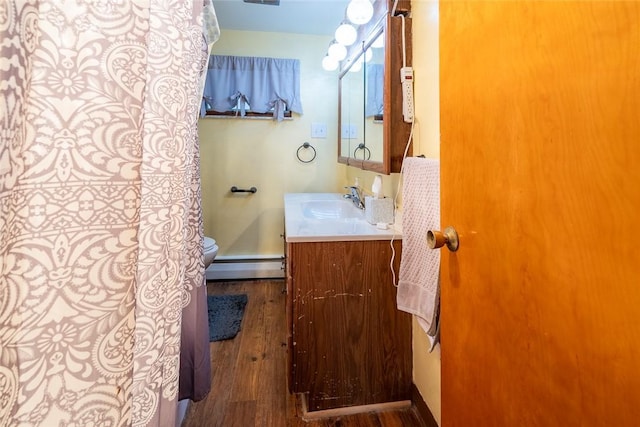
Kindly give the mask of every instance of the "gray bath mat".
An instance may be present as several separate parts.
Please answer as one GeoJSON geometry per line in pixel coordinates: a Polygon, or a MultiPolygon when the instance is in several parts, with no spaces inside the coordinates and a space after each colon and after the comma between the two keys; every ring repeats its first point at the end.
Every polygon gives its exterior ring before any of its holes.
{"type": "Polygon", "coordinates": [[[240,329],[244,311],[248,298],[246,294],[240,294],[238,295],[208,295],[208,302],[209,336],[211,342],[224,340],[234,338],[240,329]]]}

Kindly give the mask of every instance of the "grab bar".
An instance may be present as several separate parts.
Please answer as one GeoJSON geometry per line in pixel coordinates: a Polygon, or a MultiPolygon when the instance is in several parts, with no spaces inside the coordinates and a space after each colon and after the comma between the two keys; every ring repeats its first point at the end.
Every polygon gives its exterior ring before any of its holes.
{"type": "Polygon", "coordinates": [[[255,193],[257,192],[257,188],[256,187],[252,187],[249,189],[241,189],[235,186],[232,186],[230,190],[233,193],[255,193]]]}

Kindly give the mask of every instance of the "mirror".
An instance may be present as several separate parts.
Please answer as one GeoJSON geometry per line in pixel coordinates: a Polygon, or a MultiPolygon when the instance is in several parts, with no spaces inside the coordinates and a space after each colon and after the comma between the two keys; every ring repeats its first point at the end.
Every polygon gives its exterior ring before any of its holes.
{"type": "Polygon", "coordinates": [[[377,162],[383,162],[383,119],[384,97],[384,44],[380,45],[375,42],[384,36],[383,27],[378,32],[374,33],[372,38],[373,42],[368,49],[370,53],[368,62],[365,54],[364,81],[364,122],[366,139],[365,144],[370,152],[370,160],[377,162]]]}
{"type": "Polygon", "coordinates": [[[340,77],[340,117],[339,115],[340,125],[339,129],[341,142],[340,149],[340,155],[347,158],[354,156],[354,152],[360,145],[365,143],[364,134],[364,81],[364,68],[362,64],[363,55],[360,55],[355,58],[353,65],[340,77]]]}
{"type": "Polygon", "coordinates": [[[338,162],[369,171],[385,174],[400,172],[404,155],[412,156],[411,145],[407,146],[412,124],[404,121],[402,113],[403,95],[399,82],[400,70],[404,60],[407,66],[411,66],[411,39],[405,36],[403,41],[403,33],[411,35],[411,18],[396,16],[392,17],[385,11],[377,21],[366,29],[361,26],[359,33],[359,43],[351,50],[347,60],[343,61],[343,68],[339,78],[338,153],[338,162]],[[383,42],[381,48],[373,47],[378,45],[379,37],[383,42]],[[363,69],[353,72],[357,67],[361,61],[363,69]],[[357,133],[351,132],[355,126],[357,133]],[[359,81],[352,76],[358,76],[359,81]],[[361,114],[358,118],[354,114],[361,114]]]}
{"type": "Polygon", "coordinates": [[[369,170],[376,170],[378,164],[381,169],[384,160],[383,127],[384,61],[384,43],[379,47],[372,47],[375,41],[379,41],[379,37],[384,38],[384,26],[385,20],[381,19],[369,34],[352,51],[340,75],[339,82],[339,162],[360,167],[369,170]]]}

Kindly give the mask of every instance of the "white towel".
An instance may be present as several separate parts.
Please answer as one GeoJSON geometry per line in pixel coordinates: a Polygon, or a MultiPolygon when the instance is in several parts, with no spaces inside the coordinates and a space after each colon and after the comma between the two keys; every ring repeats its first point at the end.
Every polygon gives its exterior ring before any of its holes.
{"type": "Polygon", "coordinates": [[[438,339],[439,279],[440,251],[427,248],[427,230],[440,230],[440,191],[439,160],[410,157],[404,160],[403,175],[402,253],[397,294],[397,308],[415,315],[419,324],[428,335],[432,350],[438,339]]]}

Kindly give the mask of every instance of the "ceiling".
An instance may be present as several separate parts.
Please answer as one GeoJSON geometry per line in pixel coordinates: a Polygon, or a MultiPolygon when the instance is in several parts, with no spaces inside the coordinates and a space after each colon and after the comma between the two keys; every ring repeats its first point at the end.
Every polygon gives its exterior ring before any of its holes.
{"type": "Polygon", "coordinates": [[[227,29],[251,31],[278,32],[323,35],[332,35],[345,16],[345,10],[349,0],[280,0],[280,5],[276,6],[263,4],[247,3],[241,0],[213,0],[214,7],[221,30],[227,29]]]}

